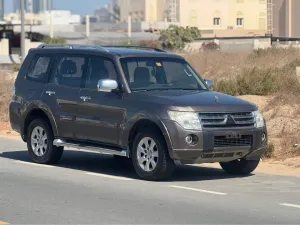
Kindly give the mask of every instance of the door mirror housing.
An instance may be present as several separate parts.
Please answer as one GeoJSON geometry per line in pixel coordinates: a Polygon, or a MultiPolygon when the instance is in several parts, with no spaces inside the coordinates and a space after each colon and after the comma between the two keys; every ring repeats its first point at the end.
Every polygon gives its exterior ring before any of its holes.
{"type": "Polygon", "coordinates": [[[109,79],[101,79],[103,80],[99,80],[97,84],[97,90],[100,92],[111,92],[118,89],[118,85],[117,81],[109,79]]]}
{"type": "Polygon", "coordinates": [[[212,80],[204,79],[205,82],[209,89],[210,88],[214,85],[214,84],[212,80]]]}

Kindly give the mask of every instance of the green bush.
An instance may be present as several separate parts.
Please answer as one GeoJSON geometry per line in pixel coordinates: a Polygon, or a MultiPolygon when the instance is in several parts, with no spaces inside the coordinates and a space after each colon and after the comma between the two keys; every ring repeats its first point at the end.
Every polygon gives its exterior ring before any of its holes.
{"type": "Polygon", "coordinates": [[[120,41],[119,45],[122,46],[136,46],[137,45],[134,41],[130,40],[129,41],[127,40],[123,40],[125,41],[120,41]]]}
{"type": "Polygon", "coordinates": [[[205,51],[216,51],[220,50],[220,46],[216,43],[212,41],[208,41],[210,42],[204,42],[202,45],[202,49],[205,51]]]}
{"type": "Polygon", "coordinates": [[[162,48],[162,46],[160,42],[158,41],[145,40],[141,40],[139,44],[140,46],[145,47],[161,48],[162,48]]]}
{"type": "Polygon", "coordinates": [[[268,143],[266,150],[263,155],[262,157],[265,158],[272,158],[274,155],[275,151],[275,147],[273,143],[268,143]]]}
{"type": "Polygon", "coordinates": [[[184,49],[185,45],[189,43],[190,43],[196,39],[197,39],[201,37],[200,31],[198,28],[194,27],[181,27],[174,25],[172,25],[168,27],[170,28],[161,31],[159,40],[163,42],[162,46],[167,49],[184,49]]]}
{"type": "Polygon", "coordinates": [[[66,43],[66,39],[58,37],[50,38],[52,37],[45,37],[43,41],[43,43],[48,44],[64,44],[66,43]]]}

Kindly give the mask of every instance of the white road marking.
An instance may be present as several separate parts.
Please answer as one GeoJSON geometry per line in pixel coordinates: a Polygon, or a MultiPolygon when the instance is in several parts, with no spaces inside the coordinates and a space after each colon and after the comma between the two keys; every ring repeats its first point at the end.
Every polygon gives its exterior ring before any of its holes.
{"type": "Polygon", "coordinates": [[[300,205],[291,204],[287,203],[280,203],[280,205],[288,207],[291,207],[300,209],[300,205]]]}
{"type": "Polygon", "coordinates": [[[85,173],[88,175],[89,175],[102,177],[107,178],[119,180],[128,181],[133,180],[129,178],[115,176],[103,174],[90,172],[85,173]]]}
{"type": "Polygon", "coordinates": [[[26,164],[36,166],[48,168],[52,168],[55,166],[41,164],[28,162],[22,161],[15,160],[17,161],[15,162],[22,164],[26,164]]]}
{"type": "Polygon", "coordinates": [[[227,193],[218,192],[206,190],[193,188],[181,186],[171,185],[168,186],[170,187],[180,189],[188,190],[193,191],[207,193],[217,195],[227,195],[227,193]]]}

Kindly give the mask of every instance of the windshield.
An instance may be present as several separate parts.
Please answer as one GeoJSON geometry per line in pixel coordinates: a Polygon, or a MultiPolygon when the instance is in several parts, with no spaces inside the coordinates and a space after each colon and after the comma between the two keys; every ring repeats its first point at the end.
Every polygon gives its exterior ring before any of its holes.
{"type": "Polygon", "coordinates": [[[131,90],[134,91],[140,91],[163,90],[207,90],[205,85],[196,73],[188,64],[185,60],[179,59],[161,58],[153,57],[151,58],[125,58],[121,59],[122,67],[131,90]]]}

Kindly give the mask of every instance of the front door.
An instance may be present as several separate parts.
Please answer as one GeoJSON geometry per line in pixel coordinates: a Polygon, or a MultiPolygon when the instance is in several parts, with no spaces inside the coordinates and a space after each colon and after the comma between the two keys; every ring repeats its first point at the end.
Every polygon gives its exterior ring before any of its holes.
{"type": "Polygon", "coordinates": [[[61,138],[71,139],[75,138],[75,124],[78,104],[79,94],[79,90],[82,84],[84,69],[86,64],[86,60],[85,56],[64,54],[57,54],[55,58],[54,66],[53,66],[49,82],[45,93],[48,99],[47,101],[54,116],[58,126],[59,134],[61,138]]]}
{"type": "Polygon", "coordinates": [[[105,144],[118,146],[120,126],[124,118],[125,113],[122,107],[122,97],[115,93],[109,92],[99,92],[97,89],[97,84],[100,79],[110,79],[117,80],[117,73],[113,61],[97,56],[90,56],[88,64],[88,68],[86,76],[85,88],[81,89],[79,93],[80,99],[78,106],[78,114],[76,120],[77,127],[76,132],[78,139],[99,143],[97,144],[105,144]]]}

